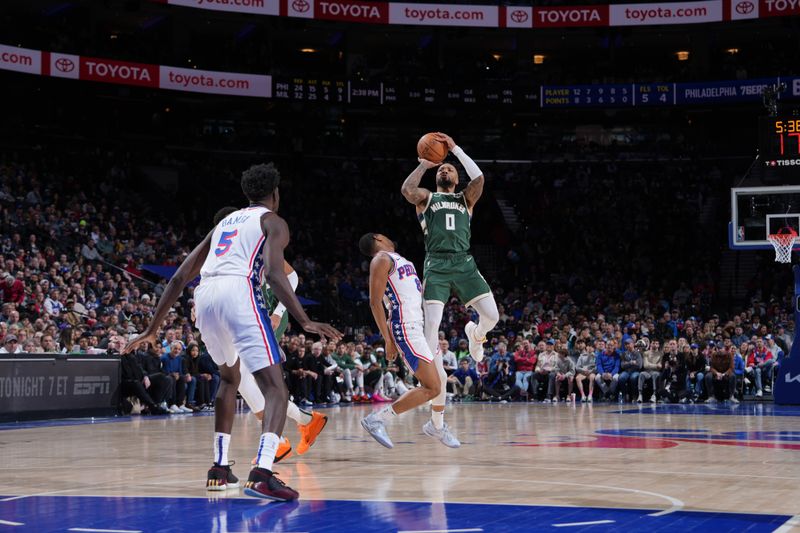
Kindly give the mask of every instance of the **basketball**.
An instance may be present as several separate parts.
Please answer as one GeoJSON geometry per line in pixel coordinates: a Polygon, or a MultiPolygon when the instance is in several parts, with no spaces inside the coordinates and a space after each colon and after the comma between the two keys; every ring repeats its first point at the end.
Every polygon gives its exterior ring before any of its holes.
{"type": "Polygon", "coordinates": [[[434,133],[427,133],[420,138],[417,145],[417,153],[420,158],[436,163],[441,163],[445,158],[448,152],[447,146],[443,142],[436,140],[434,133]]]}

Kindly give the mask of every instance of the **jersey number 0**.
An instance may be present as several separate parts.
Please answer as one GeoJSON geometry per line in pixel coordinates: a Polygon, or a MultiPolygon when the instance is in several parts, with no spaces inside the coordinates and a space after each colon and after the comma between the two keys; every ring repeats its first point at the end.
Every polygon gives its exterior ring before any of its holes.
{"type": "Polygon", "coordinates": [[[455,215],[451,213],[447,214],[445,214],[445,228],[448,230],[452,231],[456,229],[455,226],[455,215]]]}

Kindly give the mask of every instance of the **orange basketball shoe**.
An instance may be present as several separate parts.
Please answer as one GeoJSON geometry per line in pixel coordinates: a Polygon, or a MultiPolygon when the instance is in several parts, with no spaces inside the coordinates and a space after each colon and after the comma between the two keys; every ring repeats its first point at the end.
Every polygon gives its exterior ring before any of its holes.
{"type": "Polygon", "coordinates": [[[317,412],[313,412],[311,421],[307,424],[298,426],[301,436],[301,442],[298,444],[297,453],[301,455],[307,452],[309,448],[313,445],[317,437],[321,432],[327,423],[328,417],[317,412]]]}

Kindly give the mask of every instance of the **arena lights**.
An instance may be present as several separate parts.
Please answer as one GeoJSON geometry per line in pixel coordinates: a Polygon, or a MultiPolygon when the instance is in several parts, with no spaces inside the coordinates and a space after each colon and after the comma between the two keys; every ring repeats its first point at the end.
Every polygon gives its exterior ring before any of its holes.
{"type": "Polygon", "coordinates": [[[680,61],[685,61],[689,60],[690,52],[686,50],[684,50],[676,52],[677,59],[680,61]]]}
{"type": "Polygon", "coordinates": [[[495,61],[499,61],[502,59],[502,55],[498,53],[493,53],[492,56],[495,61]]]}
{"type": "Polygon", "coordinates": [[[534,54],[533,59],[534,64],[540,65],[544,63],[545,59],[546,56],[542,54],[534,54]]]}
{"type": "Polygon", "coordinates": [[[739,49],[734,47],[735,48],[730,48],[726,50],[726,54],[727,53],[731,55],[734,55],[739,53],[739,49]]]}
{"type": "Polygon", "coordinates": [[[316,49],[312,48],[302,48],[298,50],[302,53],[316,53],[317,51],[316,49]]]}

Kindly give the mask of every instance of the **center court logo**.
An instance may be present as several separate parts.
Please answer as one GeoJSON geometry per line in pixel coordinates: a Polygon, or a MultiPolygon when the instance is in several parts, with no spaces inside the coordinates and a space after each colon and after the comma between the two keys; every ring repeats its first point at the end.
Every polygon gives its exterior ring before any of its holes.
{"type": "Polygon", "coordinates": [[[55,60],[55,65],[56,69],[63,73],[67,73],[72,72],[75,68],[75,63],[68,58],[62,58],[55,60]]]}
{"type": "Polygon", "coordinates": [[[292,9],[297,12],[302,13],[308,12],[310,8],[310,3],[306,0],[293,0],[292,4],[292,9]]]}
{"type": "Polygon", "coordinates": [[[514,10],[510,15],[511,20],[516,23],[522,23],[527,22],[529,17],[526,11],[522,10],[514,10]]]}
{"type": "Polygon", "coordinates": [[[755,9],[755,4],[748,0],[738,2],[735,6],[735,11],[740,15],[747,15],[752,13],[755,9]]]}

